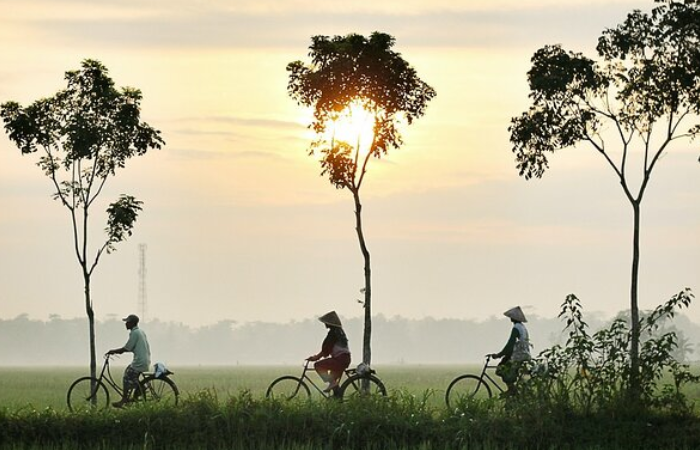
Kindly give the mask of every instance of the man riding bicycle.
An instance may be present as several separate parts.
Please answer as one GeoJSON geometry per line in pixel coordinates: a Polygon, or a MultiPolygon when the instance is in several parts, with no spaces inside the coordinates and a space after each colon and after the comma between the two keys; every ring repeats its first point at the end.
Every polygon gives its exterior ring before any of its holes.
{"type": "Polygon", "coordinates": [[[138,316],[132,314],[123,319],[126,329],[130,330],[128,342],[122,347],[110,350],[106,353],[107,355],[120,354],[127,352],[132,352],[134,356],[132,361],[125,370],[123,377],[123,396],[120,401],[113,403],[114,407],[121,408],[129,401],[130,393],[139,387],[139,375],[149,369],[150,363],[150,347],[145,332],[138,327],[139,320],[138,316]]]}

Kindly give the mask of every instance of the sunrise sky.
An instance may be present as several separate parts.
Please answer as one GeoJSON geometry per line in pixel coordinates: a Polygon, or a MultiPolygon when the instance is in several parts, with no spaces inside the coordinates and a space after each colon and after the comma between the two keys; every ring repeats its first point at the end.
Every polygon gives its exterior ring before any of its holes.
{"type": "MultiPolygon", "coordinates": [[[[288,97],[286,63],[306,59],[311,36],[383,31],[396,37],[395,48],[437,92],[425,115],[406,130],[404,147],[380,161],[372,161],[363,190],[365,231],[373,263],[374,312],[385,316],[487,318],[520,303],[527,313],[553,317],[567,294],[577,293],[587,310],[613,314],[629,306],[632,212],[610,168],[588,147],[568,149],[552,157],[550,170],[541,181],[518,178],[508,138],[509,121],[528,107],[526,75],[533,52],[544,45],[556,43],[591,56],[601,30],[621,22],[631,9],[651,9],[652,0],[444,0],[340,1],[296,0],[119,0],[0,0],[0,102],[15,100],[25,105],[64,88],[63,72],[78,69],[83,58],[99,59],[108,68],[117,86],[134,86],[143,91],[142,119],[161,130],[167,146],[132,161],[106,186],[98,212],[124,192],[145,202],[131,239],[103,259],[94,275],[93,290],[97,319],[137,312],[139,244],[146,244],[148,309],[146,316],[203,325],[222,320],[283,322],[317,316],[333,308],[343,317],[361,316],[362,259],[355,234],[351,194],[332,188],[306,150],[310,140],[306,113],[288,97]]],[[[0,152],[0,319],[28,313],[31,318],[83,317],[82,280],[72,247],[68,212],[52,198],[50,181],[1,133],[0,152]]],[[[657,167],[643,205],[641,308],[652,308],[686,286],[700,292],[700,143],[676,142],[657,167]]],[[[106,218],[95,213],[92,244],[100,243],[106,218]]],[[[700,304],[687,313],[700,322],[700,304]]]]}

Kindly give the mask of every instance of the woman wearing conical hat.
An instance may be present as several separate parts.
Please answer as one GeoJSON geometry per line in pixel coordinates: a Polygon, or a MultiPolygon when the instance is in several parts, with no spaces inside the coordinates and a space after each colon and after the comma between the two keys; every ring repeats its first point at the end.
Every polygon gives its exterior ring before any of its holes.
{"type": "Polygon", "coordinates": [[[508,387],[508,393],[511,394],[515,392],[515,383],[517,380],[522,362],[531,359],[530,350],[529,334],[524,324],[527,320],[521,308],[517,306],[503,313],[506,317],[510,318],[513,325],[510,337],[503,349],[500,352],[489,355],[493,358],[503,358],[497,368],[496,373],[501,377],[508,387]]]}
{"type": "Polygon", "coordinates": [[[351,357],[347,337],[342,327],[341,321],[335,311],[331,311],[318,319],[328,327],[328,333],[322,344],[320,352],[307,358],[310,361],[316,361],[314,367],[317,372],[324,382],[328,383],[327,388],[323,390],[328,393],[332,390],[336,396],[339,390],[339,382],[345,370],[350,365],[351,357]]]}

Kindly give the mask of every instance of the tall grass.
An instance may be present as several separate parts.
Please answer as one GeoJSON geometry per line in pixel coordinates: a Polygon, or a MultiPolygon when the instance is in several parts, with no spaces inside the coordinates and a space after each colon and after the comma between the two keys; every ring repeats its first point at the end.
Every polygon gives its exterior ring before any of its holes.
{"type": "Polygon", "coordinates": [[[396,392],[387,398],[362,398],[351,401],[318,400],[294,402],[271,401],[243,392],[231,397],[220,398],[215,392],[204,390],[185,399],[182,404],[172,408],[141,404],[122,410],[111,410],[99,413],[71,413],[49,409],[0,410],[0,449],[52,448],[57,449],[178,449],[182,448],[309,449],[345,448],[350,449],[519,449],[700,449],[700,419],[695,416],[675,416],[667,412],[649,411],[643,415],[612,418],[603,414],[582,415],[568,411],[548,411],[546,415],[499,400],[494,400],[461,405],[453,411],[432,407],[428,397],[396,392]]]}

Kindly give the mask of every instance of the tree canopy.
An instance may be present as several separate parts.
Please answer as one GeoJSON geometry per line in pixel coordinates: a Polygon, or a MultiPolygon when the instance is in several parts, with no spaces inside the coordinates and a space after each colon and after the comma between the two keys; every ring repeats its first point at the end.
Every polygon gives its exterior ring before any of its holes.
{"type": "Polygon", "coordinates": [[[400,148],[402,140],[398,125],[401,119],[410,124],[425,113],[428,103],[436,94],[435,90],[419,78],[416,72],[400,54],[392,50],[396,40],[386,33],[374,32],[369,38],[354,33],[344,36],[313,36],[309,54],[311,65],[298,60],[288,64],[289,79],[288,88],[289,95],[301,105],[313,108],[314,119],[311,127],[319,138],[311,144],[310,151],[320,150],[323,155],[322,164],[324,172],[336,187],[359,188],[369,156],[380,158],[392,148],[400,148]],[[361,172],[357,172],[360,161],[352,156],[353,143],[328,142],[324,134],[329,123],[335,120],[353,104],[359,104],[374,117],[374,136],[361,172]]]}
{"type": "MultiPolygon", "coordinates": [[[[511,138],[519,172],[525,178],[540,177],[548,167],[548,153],[586,141],[604,155],[619,177],[623,177],[627,161],[626,157],[635,137],[641,138],[641,149],[644,154],[645,181],[670,141],[686,137],[695,138],[700,132],[697,116],[700,112],[700,8],[697,1],[656,1],[661,4],[649,14],[637,10],[629,14],[626,20],[615,28],[604,31],[597,44],[598,62],[579,53],[564,50],[560,45],[547,45],[534,54],[528,77],[532,105],[528,111],[512,120],[511,138]],[[611,159],[602,134],[609,123],[621,142],[624,154],[619,164],[611,159]],[[652,137],[655,131],[661,136],[661,144],[653,148],[652,137]]],[[[625,187],[629,196],[634,195],[625,187]]]]}

